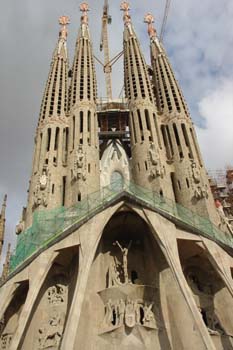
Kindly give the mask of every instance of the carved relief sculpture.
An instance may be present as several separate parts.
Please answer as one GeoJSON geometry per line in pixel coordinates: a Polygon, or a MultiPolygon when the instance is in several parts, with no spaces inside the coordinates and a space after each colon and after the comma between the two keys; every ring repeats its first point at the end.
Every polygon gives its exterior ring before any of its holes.
{"type": "Polygon", "coordinates": [[[151,170],[150,171],[150,176],[153,178],[157,178],[155,177],[159,176],[163,177],[164,173],[164,172],[161,165],[160,158],[158,152],[156,152],[155,145],[152,143],[151,143],[149,151],[149,162],[151,170]]]}
{"type": "Polygon", "coordinates": [[[64,321],[65,315],[60,315],[55,313],[55,314],[51,316],[48,322],[44,324],[40,329],[39,327],[39,336],[38,340],[39,344],[39,349],[51,349],[58,348],[63,332],[64,321]]]}
{"type": "Polygon", "coordinates": [[[82,145],[79,145],[75,153],[74,158],[74,164],[73,168],[72,175],[73,180],[80,180],[78,179],[86,180],[85,167],[85,156],[83,150],[82,145]]]}
{"type": "Polygon", "coordinates": [[[34,207],[37,207],[41,205],[45,207],[47,207],[48,203],[48,199],[50,182],[50,175],[46,166],[45,165],[42,171],[42,175],[38,177],[38,180],[34,194],[34,207]]]}

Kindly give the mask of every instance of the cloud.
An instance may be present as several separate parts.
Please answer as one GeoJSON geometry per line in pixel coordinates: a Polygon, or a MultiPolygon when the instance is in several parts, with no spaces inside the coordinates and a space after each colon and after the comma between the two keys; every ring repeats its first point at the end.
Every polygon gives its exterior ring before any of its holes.
{"type": "Polygon", "coordinates": [[[219,82],[217,86],[213,89],[205,96],[201,100],[198,105],[200,114],[206,121],[206,129],[198,129],[198,132],[200,143],[204,158],[209,168],[215,169],[218,168],[223,169],[228,165],[233,166],[233,79],[224,79],[219,82]]]}

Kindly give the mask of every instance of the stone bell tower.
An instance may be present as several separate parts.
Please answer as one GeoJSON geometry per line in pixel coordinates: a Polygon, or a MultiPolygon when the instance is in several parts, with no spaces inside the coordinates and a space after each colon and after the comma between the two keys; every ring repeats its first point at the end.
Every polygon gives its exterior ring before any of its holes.
{"type": "Polygon", "coordinates": [[[67,118],[68,102],[68,61],[66,41],[67,41],[67,26],[69,23],[69,18],[64,16],[59,19],[61,27],[58,41],[53,56],[41,107],[39,121],[36,133],[35,142],[35,147],[32,173],[29,190],[28,203],[25,219],[26,221],[26,227],[30,226],[32,222],[32,214],[37,210],[50,209],[64,205],[65,201],[67,165],[68,147],[68,122],[67,118]]]}
{"type": "Polygon", "coordinates": [[[150,14],[145,15],[145,21],[148,25],[148,32],[150,39],[151,59],[153,82],[156,99],[156,104],[160,121],[161,119],[160,131],[163,140],[162,144],[166,151],[166,160],[170,167],[170,180],[172,184],[176,202],[193,211],[210,218],[215,224],[219,224],[219,219],[211,192],[206,171],[204,166],[192,120],[186,103],[181,90],[176,79],[165,50],[159,40],[155,28],[153,27],[154,17],[150,14]]]}
{"type": "Polygon", "coordinates": [[[1,258],[2,250],[4,242],[5,230],[5,225],[6,217],[5,219],[6,213],[5,215],[6,209],[7,194],[6,196],[5,194],[4,198],[0,215],[0,260],[1,258]]]}
{"type": "Polygon", "coordinates": [[[67,200],[67,204],[70,205],[81,201],[88,193],[92,193],[99,190],[100,177],[99,168],[99,153],[98,130],[96,108],[97,90],[97,86],[93,54],[88,22],[88,14],[89,8],[87,3],[81,3],[80,8],[82,13],[81,20],[81,24],[76,44],[75,55],[72,68],[72,78],[69,96],[69,124],[70,132],[69,143],[68,178],[67,189],[68,193],[67,200]]]}
{"type": "Polygon", "coordinates": [[[155,102],[147,66],[134,30],[129,13],[130,8],[128,2],[122,2],[121,9],[124,13],[123,19],[124,21],[124,68],[125,92],[128,99],[130,114],[131,149],[132,155],[132,175],[133,179],[137,184],[162,194],[169,198],[173,198],[173,193],[170,179],[168,178],[164,146],[162,145],[159,127],[159,122],[157,114],[155,102]]]}

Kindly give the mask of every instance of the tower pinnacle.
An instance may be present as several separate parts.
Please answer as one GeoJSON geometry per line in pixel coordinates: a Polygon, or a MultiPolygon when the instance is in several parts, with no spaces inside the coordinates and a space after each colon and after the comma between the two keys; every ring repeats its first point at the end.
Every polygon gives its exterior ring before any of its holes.
{"type": "Polygon", "coordinates": [[[1,254],[4,240],[5,228],[5,213],[6,209],[7,195],[5,195],[4,198],[1,211],[0,218],[0,256],[1,258],[1,254]]]}
{"type": "Polygon", "coordinates": [[[80,10],[82,13],[81,20],[81,24],[88,25],[88,15],[89,7],[88,3],[84,3],[86,2],[80,4],[80,10]]]}
{"type": "Polygon", "coordinates": [[[61,26],[61,31],[60,29],[59,35],[60,39],[62,39],[66,41],[67,40],[68,32],[67,25],[71,24],[70,23],[70,20],[68,16],[61,16],[59,19],[59,23],[61,26]]]}
{"type": "Polygon", "coordinates": [[[147,23],[148,25],[148,34],[152,43],[153,41],[156,45],[160,53],[162,52],[162,50],[157,34],[157,32],[153,24],[155,20],[154,16],[150,13],[147,13],[144,18],[144,23],[147,23]]]}
{"type": "Polygon", "coordinates": [[[125,1],[121,3],[121,8],[120,6],[121,11],[125,12],[124,13],[123,18],[124,22],[126,25],[130,23],[131,23],[131,17],[129,13],[130,7],[128,2],[125,1]]]}
{"type": "Polygon", "coordinates": [[[68,65],[67,40],[68,31],[67,27],[70,22],[69,17],[65,16],[61,16],[58,21],[61,26],[59,33],[59,38],[54,51],[51,63],[50,70],[42,101],[40,114],[36,137],[32,177],[31,176],[27,209],[25,219],[27,227],[31,225],[33,212],[38,209],[42,210],[46,208],[51,209],[58,206],[63,205],[64,201],[66,168],[67,158],[68,130],[68,121],[67,117],[68,103],[68,65]]]}

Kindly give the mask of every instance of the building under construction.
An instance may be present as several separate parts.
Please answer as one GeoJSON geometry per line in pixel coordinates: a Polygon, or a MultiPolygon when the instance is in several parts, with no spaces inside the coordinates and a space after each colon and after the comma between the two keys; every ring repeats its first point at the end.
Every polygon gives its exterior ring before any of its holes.
{"type": "MultiPolygon", "coordinates": [[[[80,4],[81,16],[72,66],[69,66],[67,50],[68,17],[64,16],[59,19],[61,27],[52,60],[42,102],[36,134],[33,161],[27,203],[16,229],[17,245],[10,259],[9,275],[4,277],[0,289],[0,350],[72,349],[93,350],[128,349],[197,350],[229,350],[233,348],[233,239],[231,222],[225,212],[220,210],[214,199],[199,147],[190,113],[166,52],[156,32],[153,15],[149,13],[144,16],[151,56],[149,67],[144,57],[133,23],[128,2],[124,1],[120,6],[123,16],[122,28],[123,46],[118,55],[112,59],[108,47],[108,28],[111,18],[107,1],[104,2],[101,47],[104,53],[103,69],[106,79],[107,99],[98,100],[95,62],[89,25],[89,8],[87,3],[80,4]],[[112,97],[111,67],[122,55],[124,62],[124,81],[125,97],[120,100],[112,97]]],[[[5,219],[3,206],[1,227],[4,227],[5,219]]],[[[232,172],[228,178],[232,187],[232,172]]],[[[5,239],[1,232],[0,243],[5,239]]]]}

